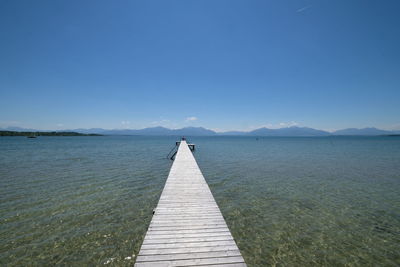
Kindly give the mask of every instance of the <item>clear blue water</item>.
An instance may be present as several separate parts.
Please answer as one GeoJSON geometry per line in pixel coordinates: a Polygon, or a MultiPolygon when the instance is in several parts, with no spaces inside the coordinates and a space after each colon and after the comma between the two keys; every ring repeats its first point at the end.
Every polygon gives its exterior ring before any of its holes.
{"type": "MultiPolygon", "coordinates": [[[[400,137],[363,137],[283,138],[273,137],[256,139],[252,137],[194,137],[189,139],[197,145],[195,157],[249,266],[279,265],[284,266],[365,266],[400,266],[400,137]]],[[[34,139],[19,137],[0,137],[0,265],[16,266],[29,265],[89,265],[128,266],[133,264],[172,163],[166,157],[177,137],[127,137],[105,136],[101,137],[41,137],[34,139]]]]}

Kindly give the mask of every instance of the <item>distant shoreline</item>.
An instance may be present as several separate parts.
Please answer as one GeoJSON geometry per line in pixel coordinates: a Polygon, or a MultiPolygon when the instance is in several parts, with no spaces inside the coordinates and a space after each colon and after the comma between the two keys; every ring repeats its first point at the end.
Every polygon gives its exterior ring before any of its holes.
{"type": "Polygon", "coordinates": [[[393,135],[400,134],[400,130],[385,130],[369,127],[360,129],[358,128],[349,128],[330,132],[307,127],[301,127],[295,126],[272,129],[264,127],[249,131],[233,131],[217,132],[213,130],[202,127],[186,127],[178,129],[172,129],[159,126],[155,127],[152,127],[140,129],[113,129],[93,128],[87,129],[83,128],[75,129],[66,129],[54,130],[50,129],[40,130],[15,127],[3,128],[0,131],[23,132],[70,132],[86,134],[113,135],[122,135],[127,136],[131,135],[148,136],[372,136],[393,135]]]}
{"type": "Polygon", "coordinates": [[[52,132],[40,131],[35,131],[31,132],[27,131],[26,132],[12,131],[0,131],[0,136],[24,136],[28,137],[37,136],[103,136],[100,134],[86,134],[75,132],[58,132],[50,131],[52,132]]]}
{"type": "MultiPolygon", "coordinates": [[[[175,135],[163,134],[125,134],[107,134],[87,133],[83,133],[67,131],[59,131],[61,132],[53,131],[8,131],[0,130],[0,136],[23,136],[27,137],[48,136],[181,136],[177,134],[175,135]]],[[[210,137],[253,137],[257,138],[272,137],[352,137],[350,136],[357,137],[372,137],[376,136],[377,137],[381,136],[399,137],[400,134],[387,134],[365,135],[360,134],[348,135],[326,135],[322,136],[316,135],[238,135],[222,135],[224,134],[216,135],[191,135],[189,134],[185,136],[210,137]]]]}

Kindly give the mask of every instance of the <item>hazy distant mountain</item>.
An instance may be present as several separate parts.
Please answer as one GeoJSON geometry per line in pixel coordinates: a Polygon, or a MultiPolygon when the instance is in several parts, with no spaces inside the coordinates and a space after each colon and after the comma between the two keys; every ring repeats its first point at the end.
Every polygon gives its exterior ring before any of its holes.
{"type": "Polygon", "coordinates": [[[315,129],[306,127],[302,127],[292,126],[294,127],[290,127],[277,129],[262,128],[254,130],[250,132],[248,132],[248,135],[259,136],[325,136],[330,135],[330,133],[325,131],[315,129]]]}
{"type": "Polygon", "coordinates": [[[200,127],[189,127],[178,129],[170,129],[162,127],[156,127],[146,128],[138,130],[124,129],[98,131],[98,133],[109,135],[165,135],[188,136],[203,136],[226,135],[235,136],[239,135],[244,136],[244,135],[259,136],[325,136],[331,134],[328,132],[305,127],[293,127],[284,128],[278,129],[274,129],[262,128],[251,131],[252,132],[233,131],[218,133],[214,131],[200,127]]]}
{"type": "Polygon", "coordinates": [[[169,129],[164,127],[158,126],[160,127],[143,128],[145,129],[136,130],[136,134],[145,135],[168,135],[171,133],[171,129],[169,129]]]}
{"type": "Polygon", "coordinates": [[[87,129],[77,128],[79,129],[65,130],[66,131],[71,131],[80,133],[89,134],[102,134],[107,130],[100,128],[93,128],[87,129]]]}
{"type": "Polygon", "coordinates": [[[26,132],[31,132],[36,131],[38,130],[26,128],[16,127],[8,127],[1,130],[10,131],[26,132]]]}
{"type": "Polygon", "coordinates": [[[217,134],[219,135],[228,136],[238,136],[247,135],[248,133],[249,132],[237,131],[229,131],[225,132],[221,132],[217,134]]]}
{"type": "Polygon", "coordinates": [[[172,134],[174,135],[185,136],[210,136],[218,134],[214,131],[200,127],[187,127],[180,129],[172,130],[172,134]]]}
{"type": "Polygon", "coordinates": [[[172,135],[183,136],[203,136],[216,135],[216,132],[206,129],[202,127],[188,127],[180,129],[170,129],[162,127],[153,127],[147,128],[137,130],[129,129],[125,129],[107,130],[103,131],[102,134],[113,135],[164,135],[168,136],[172,135]]]}
{"type": "Polygon", "coordinates": [[[152,127],[150,128],[146,128],[137,130],[135,129],[121,129],[107,130],[103,132],[103,134],[110,135],[169,135],[171,130],[163,127],[152,127]]]}
{"type": "MultiPolygon", "coordinates": [[[[295,126],[291,127],[277,129],[261,128],[248,132],[240,131],[217,132],[201,127],[189,127],[178,129],[170,129],[161,126],[157,127],[153,127],[141,129],[116,129],[110,130],[99,128],[64,130],[54,130],[58,132],[76,132],[86,134],[118,135],[142,135],[165,136],[212,136],[216,135],[235,136],[318,136],[341,135],[381,135],[400,134],[400,131],[388,131],[375,128],[363,128],[365,129],[350,128],[336,131],[332,133],[307,127],[299,127],[295,126]]],[[[0,130],[13,131],[17,131],[21,132],[26,131],[36,131],[38,130],[18,127],[8,127],[0,130]]]]}
{"type": "Polygon", "coordinates": [[[331,134],[333,135],[382,135],[393,134],[397,132],[395,131],[390,131],[382,130],[375,128],[371,127],[369,128],[358,129],[356,128],[349,128],[341,130],[336,131],[331,134]]]}

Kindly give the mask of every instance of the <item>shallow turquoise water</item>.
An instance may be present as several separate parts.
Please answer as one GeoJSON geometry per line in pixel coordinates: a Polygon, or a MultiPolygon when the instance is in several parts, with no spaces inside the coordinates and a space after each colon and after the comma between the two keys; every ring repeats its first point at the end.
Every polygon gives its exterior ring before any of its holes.
{"type": "MultiPolygon", "coordinates": [[[[198,145],[195,156],[245,259],[249,266],[265,266],[269,265],[292,266],[323,265],[328,266],[396,266],[400,264],[400,137],[261,138],[243,137],[194,137],[189,139],[198,145]]],[[[131,266],[139,249],[171,164],[165,157],[176,141],[177,137],[41,137],[34,139],[19,137],[0,137],[0,265],[18,266],[25,265],[96,265],[131,266]]]]}

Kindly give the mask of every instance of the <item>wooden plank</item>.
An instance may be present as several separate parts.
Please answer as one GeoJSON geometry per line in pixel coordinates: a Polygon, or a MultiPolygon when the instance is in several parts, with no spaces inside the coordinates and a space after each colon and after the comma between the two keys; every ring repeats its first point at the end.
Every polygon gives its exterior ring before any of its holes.
{"type": "Polygon", "coordinates": [[[188,219],[184,218],[180,219],[176,218],[176,219],[167,218],[167,219],[158,218],[153,222],[152,223],[153,225],[159,223],[166,223],[164,222],[173,223],[179,224],[177,223],[191,224],[203,222],[204,223],[225,223],[224,218],[222,218],[218,217],[219,218],[206,218],[188,219]]]}
{"type": "Polygon", "coordinates": [[[163,220],[162,218],[158,219],[157,217],[157,220],[150,223],[153,225],[165,223],[180,224],[196,224],[202,222],[206,224],[209,223],[211,224],[216,223],[221,223],[221,224],[225,223],[224,219],[222,218],[212,218],[214,219],[208,218],[203,218],[191,219],[187,219],[183,218],[179,220],[180,219],[167,219],[163,220]]]}
{"type": "Polygon", "coordinates": [[[175,227],[179,228],[184,227],[205,227],[210,226],[214,227],[219,227],[224,226],[222,227],[227,227],[225,222],[214,223],[200,222],[193,223],[189,225],[186,223],[185,222],[181,223],[171,223],[163,222],[157,223],[151,222],[150,226],[149,227],[154,229],[155,228],[170,227],[175,227]]]}
{"type": "Polygon", "coordinates": [[[229,231],[224,227],[224,228],[220,229],[222,228],[200,229],[194,229],[196,230],[191,229],[187,229],[179,230],[181,229],[165,230],[157,230],[149,229],[147,233],[148,234],[158,234],[163,235],[161,234],[180,233],[229,233],[229,231]]]}
{"type": "Polygon", "coordinates": [[[177,230],[190,229],[204,229],[219,228],[219,229],[227,227],[225,223],[220,223],[216,224],[208,225],[205,223],[203,224],[194,224],[190,225],[184,224],[156,224],[150,225],[149,230],[158,230],[173,229],[177,230]]]}
{"type": "Polygon", "coordinates": [[[179,216],[183,215],[188,216],[193,215],[204,214],[208,214],[217,215],[221,216],[220,212],[215,210],[209,209],[194,209],[190,211],[189,211],[186,209],[174,209],[167,211],[168,210],[162,211],[158,211],[154,213],[158,215],[156,216],[179,216]]]}
{"type": "Polygon", "coordinates": [[[242,256],[226,256],[224,257],[211,258],[197,259],[173,260],[167,261],[155,261],[137,262],[134,266],[143,267],[152,266],[156,267],[165,266],[195,266],[208,264],[209,265],[217,265],[229,263],[244,263],[242,256]]]}
{"type": "Polygon", "coordinates": [[[215,229],[222,230],[222,229],[226,230],[227,228],[226,224],[220,224],[206,225],[202,224],[204,225],[166,225],[149,226],[148,231],[165,231],[165,230],[178,232],[182,230],[204,230],[215,229]]]}
{"type": "Polygon", "coordinates": [[[169,254],[159,255],[155,256],[157,257],[151,256],[138,256],[136,260],[136,262],[140,262],[152,260],[155,261],[176,260],[190,259],[207,258],[225,257],[228,256],[240,256],[240,252],[239,254],[238,251],[227,250],[229,251],[206,252],[188,253],[169,254]]]}
{"type": "Polygon", "coordinates": [[[188,266],[205,265],[216,266],[246,266],[244,261],[206,182],[186,142],[182,140],[180,144],[163,191],[144,240],[136,260],[135,266],[188,266]]]}
{"type": "Polygon", "coordinates": [[[147,239],[166,239],[171,238],[169,239],[175,238],[173,239],[181,238],[179,239],[192,238],[206,237],[215,236],[226,236],[231,237],[230,233],[228,232],[220,232],[216,233],[183,233],[163,234],[155,234],[153,233],[146,235],[145,241],[147,239]]]}
{"type": "Polygon", "coordinates": [[[166,221],[164,220],[173,221],[185,221],[190,220],[194,221],[207,220],[223,220],[223,218],[221,215],[212,213],[213,214],[202,213],[198,213],[200,214],[183,214],[182,216],[176,215],[163,214],[157,216],[157,221],[166,221]]]}
{"type": "Polygon", "coordinates": [[[223,235],[221,236],[217,236],[197,237],[175,238],[169,238],[155,239],[157,238],[149,239],[145,239],[143,243],[144,244],[161,244],[182,243],[190,243],[201,242],[222,241],[228,241],[232,240],[232,236],[223,235]]]}
{"type": "Polygon", "coordinates": [[[237,247],[236,245],[232,245],[230,246],[226,246],[216,247],[212,246],[204,247],[184,248],[178,248],[180,249],[174,248],[148,249],[140,250],[141,254],[139,255],[154,255],[152,256],[168,254],[189,253],[207,252],[224,251],[237,251],[237,247]]]}
{"type": "Polygon", "coordinates": [[[190,247],[194,248],[195,247],[214,246],[220,246],[229,245],[227,246],[235,245],[235,243],[232,238],[232,240],[221,241],[203,242],[189,242],[184,244],[180,243],[162,244],[164,245],[156,244],[158,245],[152,244],[142,244],[142,245],[141,249],[148,249],[167,248],[181,248],[190,247]]]}

